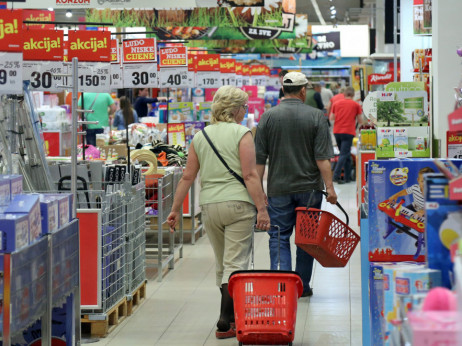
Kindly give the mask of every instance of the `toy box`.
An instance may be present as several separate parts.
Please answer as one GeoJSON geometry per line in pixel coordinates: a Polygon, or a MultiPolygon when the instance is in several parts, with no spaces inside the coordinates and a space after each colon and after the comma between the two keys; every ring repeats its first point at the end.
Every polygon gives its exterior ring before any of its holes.
{"type": "Polygon", "coordinates": [[[370,309],[369,313],[370,317],[370,334],[371,346],[382,346],[385,338],[385,320],[383,315],[384,297],[383,265],[386,263],[370,263],[369,280],[369,303],[370,309]]]}
{"type": "Polygon", "coordinates": [[[7,206],[10,202],[11,200],[10,183],[9,181],[4,179],[0,179],[0,206],[7,206]]]}
{"type": "MultiPolygon", "coordinates": [[[[369,239],[369,261],[417,261],[421,262],[425,260],[424,252],[425,246],[425,224],[423,182],[423,178],[425,174],[437,172],[437,167],[431,159],[408,159],[404,160],[373,160],[368,163],[368,189],[369,239]]],[[[462,164],[462,160],[451,160],[458,168],[462,164]]]]}
{"type": "Polygon", "coordinates": [[[201,122],[210,122],[212,117],[212,112],[211,107],[212,103],[210,102],[200,102],[198,107],[197,116],[197,120],[201,122]]]}
{"type": "Polygon", "coordinates": [[[41,221],[42,225],[42,232],[43,234],[55,232],[58,228],[59,223],[58,216],[58,206],[59,208],[58,201],[52,196],[42,195],[39,196],[40,200],[41,221]]]}
{"type": "Polygon", "coordinates": [[[12,200],[10,204],[6,209],[6,213],[10,213],[17,214],[21,213],[24,214],[28,214],[29,220],[29,234],[30,232],[29,241],[30,243],[34,242],[40,238],[42,234],[41,225],[41,220],[40,207],[39,196],[30,194],[21,194],[15,196],[12,200]]]}
{"type": "Polygon", "coordinates": [[[21,194],[22,194],[23,190],[23,177],[20,175],[0,175],[0,181],[7,181],[9,184],[10,196],[10,200],[12,200],[16,195],[21,194]]]}
{"type": "Polygon", "coordinates": [[[392,131],[394,131],[394,140],[393,138],[394,146],[395,150],[408,150],[409,148],[408,133],[408,129],[406,128],[396,128],[392,131]]]}
{"type": "Polygon", "coordinates": [[[448,288],[452,287],[451,277],[453,277],[453,263],[451,262],[449,249],[452,242],[461,236],[462,213],[461,208],[457,201],[450,200],[448,193],[448,179],[440,174],[433,174],[425,177],[424,182],[425,186],[426,218],[428,221],[426,224],[426,238],[428,243],[433,245],[426,248],[426,257],[429,268],[441,270],[442,276],[442,285],[448,288]]]}
{"type": "Polygon", "coordinates": [[[58,229],[69,223],[73,219],[73,215],[72,215],[74,199],[72,194],[68,193],[62,193],[58,194],[45,194],[48,196],[55,198],[58,202],[58,229]]]}
{"type": "Polygon", "coordinates": [[[4,253],[10,253],[23,247],[27,246],[29,243],[29,226],[28,215],[24,214],[4,214],[0,216],[0,251],[4,253]]]}
{"type": "Polygon", "coordinates": [[[462,322],[460,319],[460,313],[456,311],[415,311],[408,314],[409,321],[412,331],[413,338],[412,336],[413,345],[434,345],[455,346],[460,345],[460,340],[459,336],[462,332],[462,322]]]}

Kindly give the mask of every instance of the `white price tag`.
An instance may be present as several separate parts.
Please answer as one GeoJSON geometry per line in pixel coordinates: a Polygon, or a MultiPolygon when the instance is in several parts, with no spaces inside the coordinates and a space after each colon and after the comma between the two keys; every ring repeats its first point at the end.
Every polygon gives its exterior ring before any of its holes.
{"type": "Polygon", "coordinates": [[[236,75],[236,87],[241,88],[243,85],[243,76],[241,75],[236,75]]]}
{"type": "Polygon", "coordinates": [[[202,88],[219,88],[221,85],[221,74],[220,72],[212,71],[214,72],[208,71],[201,71],[197,72],[196,77],[197,87],[202,88]]]}
{"type": "Polygon", "coordinates": [[[253,76],[251,77],[252,83],[252,85],[261,86],[267,86],[268,82],[268,76],[253,76]]]}
{"type": "Polygon", "coordinates": [[[111,69],[109,63],[87,62],[79,63],[78,70],[78,76],[77,80],[79,91],[86,92],[93,92],[98,93],[111,91],[110,78],[110,73],[111,69]]]}
{"type": "Polygon", "coordinates": [[[248,76],[242,76],[242,86],[245,86],[250,85],[250,77],[248,76]]]}
{"type": "Polygon", "coordinates": [[[236,75],[232,73],[222,73],[221,76],[221,84],[223,85],[227,85],[236,86],[236,80],[237,82],[236,75]]]}
{"type": "Polygon", "coordinates": [[[22,53],[10,52],[0,52],[0,94],[23,94],[22,64],[23,62],[22,53]]]}
{"type": "Polygon", "coordinates": [[[190,87],[194,87],[194,73],[187,73],[189,72],[187,67],[178,67],[174,68],[165,68],[160,70],[159,75],[159,85],[161,88],[174,87],[183,88],[190,87]]]}
{"type": "Polygon", "coordinates": [[[280,82],[278,77],[269,77],[268,80],[268,86],[273,86],[271,87],[279,88],[281,87],[280,82]]]}
{"type": "Polygon", "coordinates": [[[158,78],[157,63],[135,63],[133,64],[124,64],[123,68],[123,72],[124,88],[158,87],[158,78]]]}
{"type": "Polygon", "coordinates": [[[120,64],[111,64],[111,88],[114,89],[122,89],[123,87],[123,70],[120,64]]]}
{"type": "Polygon", "coordinates": [[[64,76],[56,76],[59,75],[68,74],[68,68],[62,61],[25,61],[23,64],[23,80],[30,80],[30,86],[32,90],[55,92],[60,92],[64,90],[57,85],[69,85],[71,78],[64,76]]]}

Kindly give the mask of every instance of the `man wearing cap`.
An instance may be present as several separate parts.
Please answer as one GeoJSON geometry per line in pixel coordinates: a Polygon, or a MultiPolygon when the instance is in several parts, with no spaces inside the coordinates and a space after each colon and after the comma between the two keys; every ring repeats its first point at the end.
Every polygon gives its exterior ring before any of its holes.
{"type": "MultiPolygon", "coordinates": [[[[256,150],[257,170],[262,180],[267,159],[269,159],[269,166],[267,192],[271,224],[280,226],[280,270],[292,270],[290,240],[296,220],[295,207],[311,207],[320,208],[322,200],[322,191],[325,185],[328,196],[326,200],[334,205],[338,199],[333,186],[330,160],[333,156],[333,149],[328,125],[323,112],[304,104],[308,80],[304,74],[297,72],[290,72],[285,75],[283,80],[284,98],[279,105],[270,109],[263,114],[257,128],[256,137],[256,150]]],[[[311,279],[313,264],[313,257],[297,247],[296,265],[295,269],[301,276],[304,286],[303,297],[311,296],[313,293],[309,283],[311,279]]],[[[278,234],[276,229],[272,228],[269,232],[269,244],[271,263],[271,269],[277,269],[278,253],[278,234]]]]}

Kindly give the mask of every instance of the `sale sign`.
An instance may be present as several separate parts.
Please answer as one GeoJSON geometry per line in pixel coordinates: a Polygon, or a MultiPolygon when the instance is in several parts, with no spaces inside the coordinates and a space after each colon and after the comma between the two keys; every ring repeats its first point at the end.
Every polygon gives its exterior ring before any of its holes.
{"type": "Polygon", "coordinates": [[[156,38],[146,38],[144,39],[129,39],[123,41],[123,62],[126,63],[157,62],[157,57],[156,38]]]}
{"type": "Polygon", "coordinates": [[[23,36],[23,60],[63,61],[64,54],[63,35],[63,30],[25,30],[23,36]]]}
{"type": "Polygon", "coordinates": [[[118,40],[113,39],[112,41],[111,39],[111,63],[119,63],[120,61],[120,53],[119,44],[118,40]]]}
{"type": "Polygon", "coordinates": [[[191,55],[193,54],[188,53],[188,71],[191,72],[195,72],[196,68],[197,59],[197,55],[191,55]]]}
{"type": "Polygon", "coordinates": [[[220,72],[223,73],[235,73],[236,71],[236,60],[234,59],[221,59],[220,62],[220,72]]]}
{"type": "MultiPolygon", "coordinates": [[[[26,21],[43,21],[41,22],[50,21],[54,21],[55,19],[55,13],[54,11],[44,10],[23,10],[23,20],[26,21]]],[[[55,28],[54,24],[27,24],[27,28],[32,29],[52,30],[55,28]]]]}
{"type": "Polygon", "coordinates": [[[5,10],[0,12],[0,51],[18,52],[22,52],[22,35],[23,31],[22,27],[22,23],[23,17],[22,10],[17,10],[9,11],[5,10]]]}
{"type": "Polygon", "coordinates": [[[220,55],[218,54],[206,54],[204,55],[198,55],[197,58],[197,71],[220,71],[220,55]]]}
{"type": "Polygon", "coordinates": [[[79,59],[79,61],[94,62],[109,62],[111,58],[111,48],[110,44],[111,36],[111,32],[89,31],[75,31],[69,30],[68,37],[68,58],[70,62],[75,57],[79,59]]]}
{"type": "Polygon", "coordinates": [[[159,49],[159,65],[161,68],[166,67],[177,67],[181,66],[186,67],[188,66],[188,62],[187,47],[164,47],[159,49]]]}

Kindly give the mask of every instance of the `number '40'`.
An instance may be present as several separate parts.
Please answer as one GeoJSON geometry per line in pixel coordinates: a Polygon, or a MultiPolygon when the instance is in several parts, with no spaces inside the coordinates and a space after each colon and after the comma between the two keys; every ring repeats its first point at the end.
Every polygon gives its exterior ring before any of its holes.
{"type": "Polygon", "coordinates": [[[181,78],[180,74],[176,74],[174,75],[170,75],[167,81],[169,84],[174,85],[180,85],[181,83],[181,78]]]}

